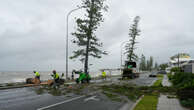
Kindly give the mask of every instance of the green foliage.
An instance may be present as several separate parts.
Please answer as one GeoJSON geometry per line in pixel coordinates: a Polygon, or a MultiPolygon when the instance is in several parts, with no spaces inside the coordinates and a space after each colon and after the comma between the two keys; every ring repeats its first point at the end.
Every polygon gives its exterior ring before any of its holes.
{"type": "MultiPolygon", "coordinates": [[[[169,79],[171,79],[171,81],[176,88],[178,89],[177,93],[178,97],[179,98],[182,105],[186,107],[194,107],[194,74],[190,73],[178,72],[176,72],[175,75],[171,76],[173,75],[169,75],[169,79]]],[[[173,71],[178,71],[177,70],[177,68],[173,69],[173,71]]]]}
{"type": "Polygon", "coordinates": [[[162,87],[162,80],[157,80],[153,85],[153,86],[158,87],[162,87]]]}
{"type": "Polygon", "coordinates": [[[140,70],[141,70],[145,71],[146,69],[146,59],[144,55],[142,53],[140,64],[140,70]]]}
{"type": "Polygon", "coordinates": [[[14,86],[14,84],[13,83],[10,83],[6,84],[6,86],[14,86]]]}
{"type": "Polygon", "coordinates": [[[146,65],[146,70],[150,70],[150,62],[151,61],[147,60],[146,65]]]}
{"type": "Polygon", "coordinates": [[[168,65],[169,64],[166,63],[162,64],[159,66],[161,70],[165,70],[168,66],[168,65]]]}
{"type": "Polygon", "coordinates": [[[136,106],[134,110],[156,110],[157,109],[158,97],[159,96],[151,95],[145,95],[142,99],[136,106]]]}
{"type": "Polygon", "coordinates": [[[185,100],[192,99],[194,100],[194,89],[192,88],[187,88],[183,89],[179,89],[177,92],[177,94],[181,100],[185,100]]]}
{"type": "Polygon", "coordinates": [[[173,79],[173,75],[171,73],[167,73],[168,79],[171,81],[173,79]]]}
{"type": "Polygon", "coordinates": [[[114,94],[109,92],[103,92],[103,94],[104,94],[110,99],[114,101],[121,102],[122,100],[119,95],[114,94]]]}
{"type": "Polygon", "coordinates": [[[158,86],[153,86],[149,87],[145,86],[143,86],[138,88],[142,91],[143,91],[144,94],[149,94],[155,92],[153,91],[158,91],[160,93],[176,93],[177,91],[177,89],[173,87],[169,87],[165,86],[164,87],[158,86]]]}
{"type": "Polygon", "coordinates": [[[181,68],[177,67],[172,67],[174,68],[171,68],[170,72],[172,73],[173,72],[177,73],[175,72],[181,72],[181,68]]]}
{"type": "Polygon", "coordinates": [[[155,64],[154,69],[157,70],[158,70],[158,63],[156,61],[155,64]]]}
{"type": "Polygon", "coordinates": [[[153,66],[153,58],[154,57],[150,56],[150,62],[149,66],[150,72],[152,70],[153,66]]]}
{"type": "Polygon", "coordinates": [[[163,78],[165,76],[162,74],[157,74],[157,78],[163,78]]]}
{"type": "MultiPolygon", "coordinates": [[[[194,100],[193,99],[189,99],[187,100],[181,100],[180,102],[183,106],[187,107],[192,108],[194,109],[194,100]]],[[[192,110],[192,109],[191,108],[191,110],[192,110]]]]}
{"type": "Polygon", "coordinates": [[[184,89],[180,89],[177,93],[178,96],[182,105],[186,107],[188,107],[192,108],[190,107],[194,108],[194,89],[188,88],[184,89]]]}
{"type": "Polygon", "coordinates": [[[102,86],[102,89],[106,92],[110,92],[118,94],[125,96],[127,96],[130,100],[134,101],[138,99],[142,94],[142,93],[139,88],[136,88],[132,86],[128,85],[121,85],[123,86],[119,85],[113,85],[115,84],[108,86],[102,86]]]}
{"type": "Polygon", "coordinates": [[[70,57],[71,59],[78,58],[81,60],[79,61],[85,62],[84,67],[84,72],[87,73],[88,69],[88,64],[89,56],[91,56],[95,58],[101,58],[102,53],[103,54],[107,54],[107,52],[106,51],[102,51],[101,48],[103,45],[104,44],[100,43],[98,38],[96,37],[95,32],[99,26],[101,21],[102,22],[103,22],[102,13],[103,9],[105,11],[107,11],[107,7],[104,3],[105,0],[82,0],[82,6],[80,7],[84,7],[86,10],[85,17],[83,18],[79,18],[76,20],[77,26],[77,31],[71,34],[75,36],[75,39],[72,40],[73,43],[78,44],[76,45],[80,48],[77,50],[73,51],[73,53],[74,55],[70,57]]]}
{"type": "Polygon", "coordinates": [[[151,55],[149,60],[147,60],[147,70],[151,71],[153,67],[153,57],[151,55]]]}
{"type": "Polygon", "coordinates": [[[174,86],[182,89],[187,88],[194,88],[194,74],[190,73],[179,72],[175,73],[175,74],[172,79],[172,82],[174,86]]]}
{"type": "Polygon", "coordinates": [[[138,25],[140,18],[141,17],[137,16],[135,17],[133,22],[134,22],[129,30],[129,38],[130,36],[129,42],[131,42],[127,44],[125,48],[126,48],[126,52],[125,52],[127,55],[127,59],[130,61],[137,61],[138,60],[138,56],[134,53],[134,50],[136,49],[135,46],[136,42],[137,44],[136,39],[136,37],[140,35],[140,30],[138,29],[138,25]]]}
{"type": "Polygon", "coordinates": [[[143,71],[147,70],[151,71],[153,69],[158,69],[158,65],[159,64],[155,63],[155,67],[153,67],[153,63],[154,61],[153,56],[150,56],[149,60],[146,61],[146,57],[142,54],[140,64],[140,70],[144,70],[143,71]]]}

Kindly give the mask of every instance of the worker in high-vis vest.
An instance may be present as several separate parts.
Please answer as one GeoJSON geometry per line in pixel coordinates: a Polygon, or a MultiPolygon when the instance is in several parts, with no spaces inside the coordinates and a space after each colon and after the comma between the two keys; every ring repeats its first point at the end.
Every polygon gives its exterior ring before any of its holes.
{"type": "Polygon", "coordinates": [[[36,78],[40,80],[40,76],[39,72],[35,71],[33,71],[35,75],[35,79],[36,78]]]}
{"type": "Polygon", "coordinates": [[[103,79],[106,79],[106,73],[103,69],[102,74],[103,79]]]}
{"type": "Polygon", "coordinates": [[[57,70],[53,70],[53,74],[51,75],[54,79],[55,83],[59,83],[59,74],[55,71],[57,70]]]}

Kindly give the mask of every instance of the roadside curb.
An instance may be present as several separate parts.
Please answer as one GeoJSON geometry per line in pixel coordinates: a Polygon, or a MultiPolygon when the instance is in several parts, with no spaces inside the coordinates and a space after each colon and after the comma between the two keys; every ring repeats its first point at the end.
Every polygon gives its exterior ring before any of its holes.
{"type": "Polygon", "coordinates": [[[134,109],[139,102],[141,101],[144,96],[143,94],[133,105],[131,108],[131,109],[128,110],[134,110],[134,109]]]}
{"type": "Polygon", "coordinates": [[[131,104],[127,103],[122,106],[119,110],[133,110],[136,106],[141,100],[144,96],[143,94],[135,103],[131,104]],[[132,105],[132,106],[131,107],[131,105],[132,105]]]}
{"type": "Polygon", "coordinates": [[[31,87],[40,86],[40,84],[29,84],[27,85],[22,85],[14,86],[10,86],[0,87],[0,90],[11,89],[18,88],[31,87]]]}

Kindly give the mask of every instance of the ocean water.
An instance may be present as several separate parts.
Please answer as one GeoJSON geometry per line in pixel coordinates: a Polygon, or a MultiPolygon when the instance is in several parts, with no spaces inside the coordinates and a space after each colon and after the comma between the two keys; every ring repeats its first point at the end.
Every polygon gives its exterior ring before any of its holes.
{"type": "MultiPolygon", "coordinates": [[[[34,77],[34,73],[31,71],[24,71],[20,72],[0,72],[0,84],[5,83],[10,83],[21,82],[25,82],[26,78],[32,78],[34,77]]],[[[52,73],[53,72],[45,71],[41,71],[39,72],[41,76],[40,77],[41,80],[45,80],[52,79],[51,75],[52,73]]],[[[122,72],[118,71],[108,71],[105,73],[109,76],[114,75],[118,75],[122,72]]],[[[99,71],[97,72],[90,72],[90,75],[93,77],[97,77],[101,75],[101,72],[99,71]]],[[[60,77],[62,73],[64,73],[66,72],[61,71],[57,73],[61,74],[60,75],[60,77]]],[[[68,77],[72,78],[71,77],[71,72],[69,72],[68,75],[68,77]]],[[[74,77],[75,78],[79,77],[79,75],[75,74],[74,77]]],[[[64,74],[64,77],[62,78],[66,78],[66,74],[64,74]]]]}

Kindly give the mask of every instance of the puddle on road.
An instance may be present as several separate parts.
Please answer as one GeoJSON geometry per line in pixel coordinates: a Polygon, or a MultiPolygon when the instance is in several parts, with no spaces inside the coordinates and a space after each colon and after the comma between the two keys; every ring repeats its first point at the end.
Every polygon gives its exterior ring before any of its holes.
{"type": "Polygon", "coordinates": [[[63,91],[59,88],[57,89],[49,87],[35,87],[32,89],[37,95],[48,94],[55,96],[59,96],[64,95],[63,92],[65,91],[63,91]]]}

